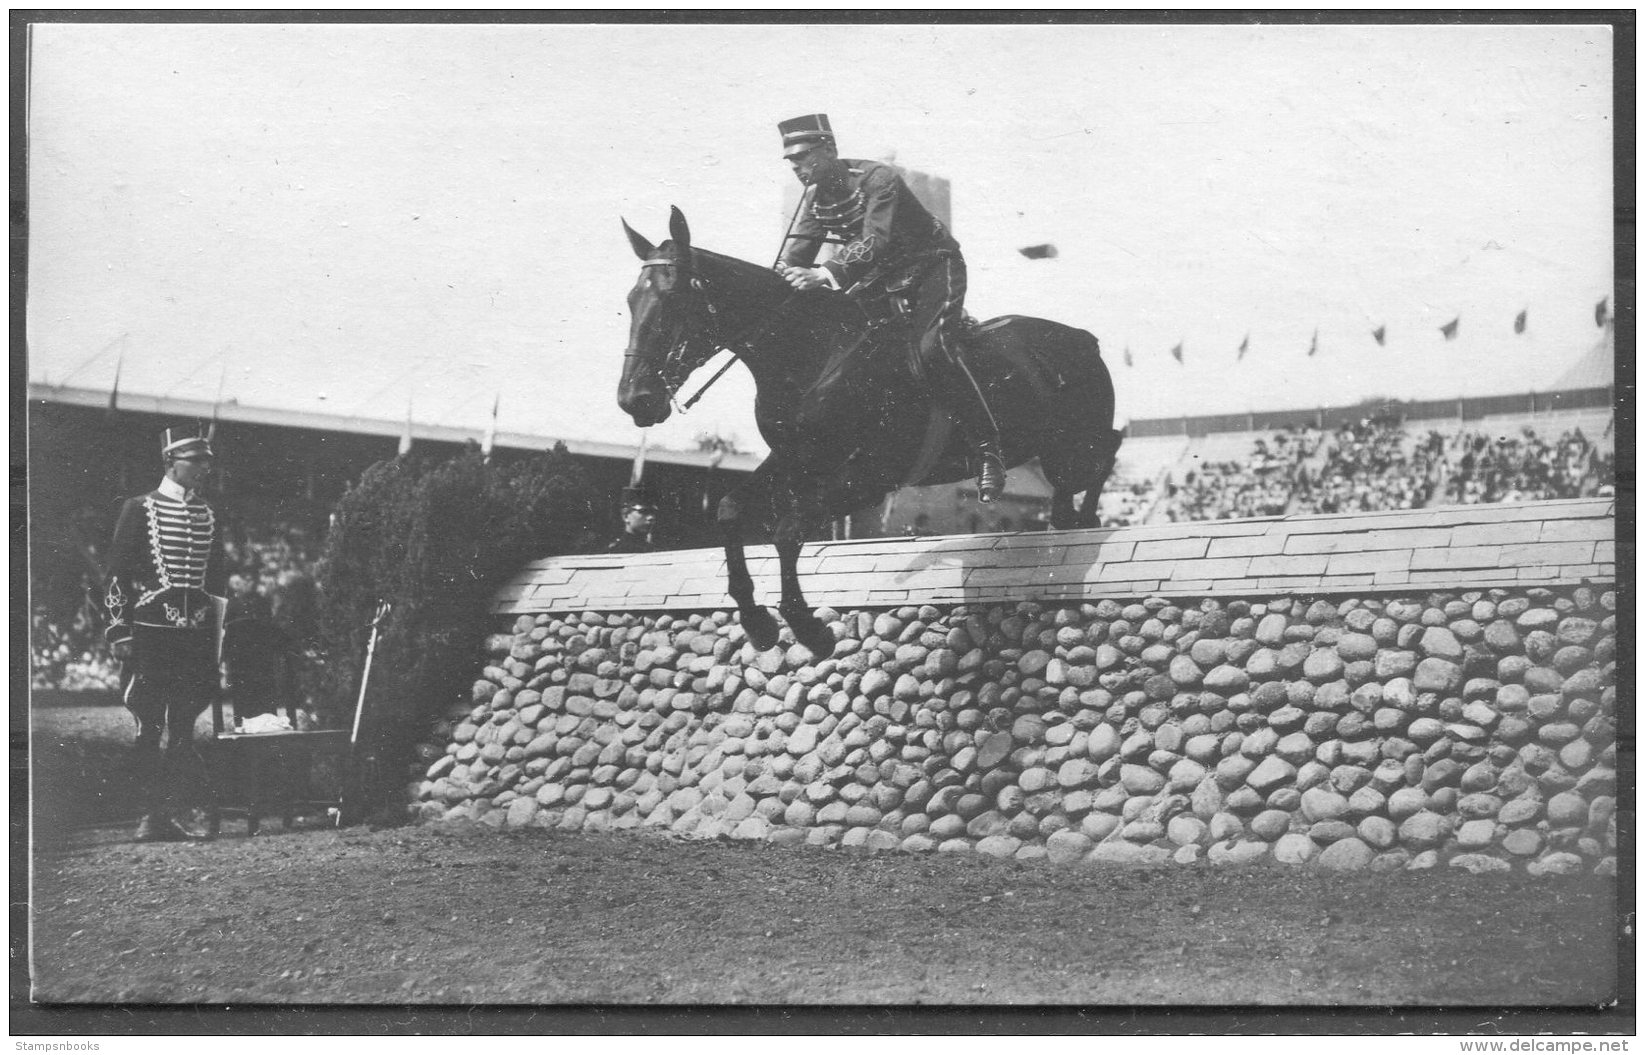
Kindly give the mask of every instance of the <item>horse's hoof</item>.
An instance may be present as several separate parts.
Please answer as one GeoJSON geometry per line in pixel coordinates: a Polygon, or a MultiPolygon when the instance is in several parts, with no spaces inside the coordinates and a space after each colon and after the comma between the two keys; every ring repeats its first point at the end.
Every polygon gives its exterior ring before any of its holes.
{"type": "Polygon", "coordinates": [[[781,626],[770,611],[762,607],[757,607],[741,611],[741,624],[750,643],[760,652],[776,646],[781,626]]]}
{"type": "Polygon", "coordinates": [[[833,654],[837,641],[831,629],[808,608],[792,610],[783,610],[783,615],[799,644],[811,652],[817,660],[829,658],[833,654]]]}

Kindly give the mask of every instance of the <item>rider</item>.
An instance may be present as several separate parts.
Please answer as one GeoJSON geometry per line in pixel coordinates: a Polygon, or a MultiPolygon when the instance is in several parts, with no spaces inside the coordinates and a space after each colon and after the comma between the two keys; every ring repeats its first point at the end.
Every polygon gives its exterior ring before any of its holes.
{"type": "Polygon", "coordinates": [[[830,122],[825,114],[811,114],[779,123],[785,156],[806,189],[795,226],[780,255],[777,270],[798,291],[825,287],[873,296],[889,293],[906,299],[908,320],[917,338],[917,372],[931,383],[940,402],[956,415],[967,440],[977,451],[979,499],[991,503],[1003,492],[1005,474],[996,421],[978,384],[959,353],[958,332],[964,317],[966,266],[958,244],[946,227],[921,204],[894,168],[879,162],[839,158],[830,122]],[[812,266],[824,242],[838,242],[840,249],[820,266],[812,266]]]}

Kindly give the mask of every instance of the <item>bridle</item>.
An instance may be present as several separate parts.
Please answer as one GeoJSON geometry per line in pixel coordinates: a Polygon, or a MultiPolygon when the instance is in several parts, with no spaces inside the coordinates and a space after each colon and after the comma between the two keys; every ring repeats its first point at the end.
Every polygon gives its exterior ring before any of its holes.
{"type": "MultiPolygon", "coordinates": [[[[679,411],[688,410],[717,379],[724,374],[751,342],[772,324],[792,300],[792,294],[780,304],[748,327],[728,337],[720,333],[719,306],[715,303],[706,280],[693,272],[688,283],[691,294],[687,318],[676,330],[677,336],[657,372],[670,400],[679,411]],[[681,406],[674,397],[692,372],[720,350],[730,351],[734,357],[690,399],[681,406]],[[707,352],[698,357],[692,355],[693,344],[708,344],[707,352]]],[[[641,262],[642,270],[655,267],[681,267],[680,260],[656,258],[641,262]]],[[[641,353],[631,347],[624,352],[625,359],[637,358],[641,353]]]]}

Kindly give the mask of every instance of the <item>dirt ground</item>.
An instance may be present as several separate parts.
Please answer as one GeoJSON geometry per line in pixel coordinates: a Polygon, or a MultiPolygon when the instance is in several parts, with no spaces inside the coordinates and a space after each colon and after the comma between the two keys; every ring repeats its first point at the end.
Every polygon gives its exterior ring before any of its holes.
{"type": "MultiPolygon", "coordinates": [[[[254,839],[237,823],[213,843],[136,845],[114,799],[75,783],[76,767],[95,757],[48,736],[35,741],[44,790],[79,803],[37,803],[44,825],[31,850],[29,961],[34,1002],[62,1004],[315,1005],[869,1005],[1159,1007],[1216,1005],[1596,1008],[1618,997],[1619,958],[1631,994],[1632,932],[1621,946],[1615,881],[1596,877],[1541,878],[1437,872],[1339,876],[1280,866],[1123,868],[1061,867],[960,854],[921,856],[694,841],[633,833],[504,832],[472,824],[330,830],[317,818],[288,832],[272,822],[254,839]]],[[[1595,1020],[1588,1029],[1632,1031],[1632,1005],[1595,1020]]]]}

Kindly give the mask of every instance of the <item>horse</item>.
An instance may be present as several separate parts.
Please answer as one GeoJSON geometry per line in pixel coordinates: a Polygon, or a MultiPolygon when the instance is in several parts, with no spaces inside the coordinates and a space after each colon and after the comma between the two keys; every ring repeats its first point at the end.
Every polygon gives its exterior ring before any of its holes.
{"type": "MultiPolygon", "coordinates": [[[[631,326],[617,397],[619,405],[641,429],[666,421],[682,384],[721,349],[733,351],[751,372],[756,386],[755,422],[771,451],[746,485],[721,500],[716,514],[727,560],[728,588],[750,641],[761,650],[775,645],[780,628],[770,612],[757,604],[743,549],[742,524],[754,496],[764,494],[780,566],[781,598],[778,608],[799,642],[820,658],[832,654],[835,639],[804,598],[796,563],[809,526],[868,507],[901,486],[954,482],[969,477],[968,452],[956,427],[915,372],[911,335],[896,312],[828,289],[797,293],[772,269],[693,247],[686,218],[676,206],[670,214],[670,240],[655,246],[621,221],[642,268],[628,298],[631,326]]],[[[1095,527],[1098,496],[1113,467],[1122,436],[1112,426],[1115,391],[1097,339],[1086,331],[1034,317],[1007,315],[974,325],[963,343],[967,362],[996,414],[1004,460],[1011,467],[1037,457],[1053,490],[1051,526],[1057,528],[1095,527]]]]}

